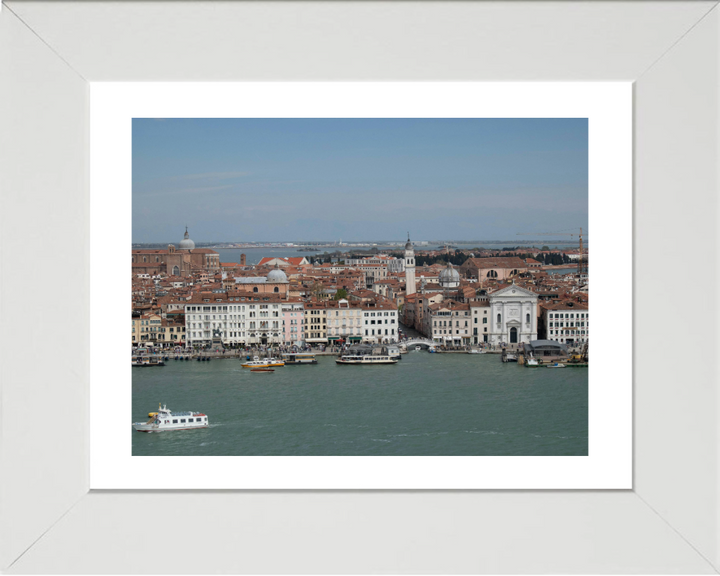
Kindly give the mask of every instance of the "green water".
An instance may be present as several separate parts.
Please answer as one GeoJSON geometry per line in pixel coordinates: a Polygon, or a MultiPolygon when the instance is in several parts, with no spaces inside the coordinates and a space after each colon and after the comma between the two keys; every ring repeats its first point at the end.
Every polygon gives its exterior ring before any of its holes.
{"type": "Polygon", "coordinates": [[[410,352],[395,366],[336,366],[334,357],[318,357],[318,365],[278,367],[273,374],[253,374],[236,360],[225,359],[208,362],[170,360],[165,367],[133,368],[133,413],[127,429],[132,435],[133,455],[579,455],[588,455],[588,370],[579,368],[552,369],[503,364],[498,355],[438,354],[410,352]],[[131,422],[147,420],[147,412],[155,410],[160,401],[173,411],[200,410],[209,416],[209,429],[155,433],[133,432],[131,422]]]}

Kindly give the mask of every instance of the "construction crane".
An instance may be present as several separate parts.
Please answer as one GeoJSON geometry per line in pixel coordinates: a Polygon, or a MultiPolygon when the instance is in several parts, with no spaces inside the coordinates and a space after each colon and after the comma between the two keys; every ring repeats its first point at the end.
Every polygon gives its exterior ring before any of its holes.
{"type": "MultiPolygon", "coordinates": [[[[577,270],[579,274],[587,273],[587,264],[584,259],[583,234],[583,229],[579,227],[579,256],[577,267],[577,270]]],[[[576,232],[566,232],[537,233],[519,233],[516,235],[535,236],[569,236],[573,237],[578,235],[576,232]]]]}

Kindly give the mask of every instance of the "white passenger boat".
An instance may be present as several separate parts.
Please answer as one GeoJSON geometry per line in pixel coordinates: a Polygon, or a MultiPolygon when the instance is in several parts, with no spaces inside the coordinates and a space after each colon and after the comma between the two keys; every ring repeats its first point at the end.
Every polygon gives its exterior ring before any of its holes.
{"type": "Polygon", "coordinates": [[[198,412],[179,412],[173,413],[164,406],[159,406],[158,412],[152,412],[148,414],[150,419],[146,422],[134,422],[133,426],[136,431],[147,432],[157,432],[173,430],[183,430],[208,427],[208,418],[206,414],[198,412]]]}
{"type": "Polygon", "coordinates": [[[336,364],[357,365],[368,365],[391,364],[397,364],[398,360],[387,355],[378,355],[370,354],[352,355],[348,354],[336,359],[336,364]]]}
{"type": "Polygon", "coordinates": [[[550,368],[564,368],[565,366],[565,364],[560,363],[556,362],[556,363],[548,365],[547,367],[550,368]]]}

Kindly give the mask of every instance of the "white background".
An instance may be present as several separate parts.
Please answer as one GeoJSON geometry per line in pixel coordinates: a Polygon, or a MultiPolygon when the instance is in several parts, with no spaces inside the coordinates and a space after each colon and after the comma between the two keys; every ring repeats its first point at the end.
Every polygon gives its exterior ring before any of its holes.
{"type": "Polygon", "coordinates": [[[91,488],[341,488],[345,489],[592,488],[632,488],[632,383],[630,342],[623,338],[623,354],[617,355],[618,325],[628,337],[632,328],[632,306],[626,290],[618,289],[617,279],[632,277],[632,136],[631,85],[627,83],[253,83],[192,84],[184,83],[94,83],[91,90],[91,488]],[[589,371],[589,455],[585,457],[131,457],[131,367],[128,361],[130,277],[123,273],[131,244],[131,119],[135,117],[547,117],[589,118],[589,182],[592,258],[593,364],[589,371]]]}

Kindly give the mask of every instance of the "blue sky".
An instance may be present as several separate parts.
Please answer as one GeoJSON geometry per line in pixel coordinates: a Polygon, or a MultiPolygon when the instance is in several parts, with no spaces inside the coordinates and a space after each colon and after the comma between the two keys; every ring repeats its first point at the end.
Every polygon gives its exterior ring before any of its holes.
{"type": "Polygon", "coordinates": [[[133,119],[133,242],[179,242],[187,224],[194,241],[402,240],[408,230],[415,240],[509,240],[519,232],[552,232],[582,227],[588,229],[588,128],[587,119],[133,119]]]}

